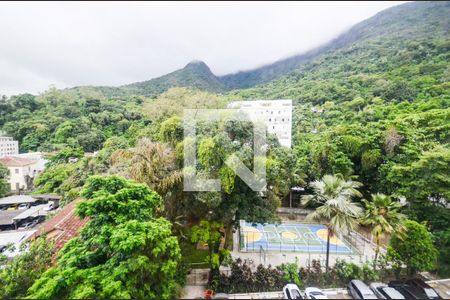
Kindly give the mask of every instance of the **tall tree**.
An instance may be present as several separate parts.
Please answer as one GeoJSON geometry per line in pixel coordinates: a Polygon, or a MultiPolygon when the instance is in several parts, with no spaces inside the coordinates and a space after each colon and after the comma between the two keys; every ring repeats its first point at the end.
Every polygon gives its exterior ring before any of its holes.
{"type": "Polygon", "coordinates": [[[170,149],[159,143],[153,142],[149,138],[144,138],[140,140],[135,148],[119,150],[112,154],[112,160],[113,164],[125,163],[129,176],[133,179],[138,182],[147,184],[151,189],[162,195],[169,191],[172,187],[181,182],[182,176],[180,171],[176,170],[175,161],[175,157],[170,149]]]}
{"type": "Polygon", "coordinates": [[[362,216],[363,211],[359,204],[352,202],[352,197],[361,197],[361,193],[357,189],[362,186],[360,182],[349,180],[345,180],[340,176],[326,175],[319,181],[312,181],[309,185],[313,192],[313,194],[302,196],[302,203],[306,205],[311,202],[319,205],[315,210],[307,216],[308,219],[324,223],[327,227],[327,242],[326,265],[326,269],[328,272],[329,262],[330,238],[337,233],[355,230],[358,225],[358,219],[362,216]]]}
{"type": "Polygon", "coordinates": [[[181,256],[177,238],[172,235],[170,222],[163,218],[155,218],[155,212],[163,205],[160,196],[143,184],[137,184],[116,176],[106,177],[92,176],[88,180],[82,195],[86,200],[78,204],[76,211],[80,217],[89,217],[90,221],[82,231],[80,236],[69,241],[61,251],[56,265],[44,273],[29,290],[30,298],[145,298],[156,298],[165,299],[175,297],[177,274],[181,256]]]}
{"type": "Polygon", "coordinates": [[[398,233],[400,234],[404,229],[403,222],[407,217],[398,211],[403,206],[398,202],[392,201],[391,197],[383,194],[372,194],[372,201],[370,201],[363,199],[365,206],[365,214],[361,221],[362,224],[370,226],[372,235],[375,239],[376,246],[375,255],[373,263],[374,271],[375,269],[377,260],[380,250],[381,239],[387,234],[398,233]]]}
{"type": "Polygon", "coordinates": [[[0,197],[2,197],[6,195],[9,191],[10,190],[10,186],[8,181],[9,175],[9,169],[0,164],[0,197]]]}

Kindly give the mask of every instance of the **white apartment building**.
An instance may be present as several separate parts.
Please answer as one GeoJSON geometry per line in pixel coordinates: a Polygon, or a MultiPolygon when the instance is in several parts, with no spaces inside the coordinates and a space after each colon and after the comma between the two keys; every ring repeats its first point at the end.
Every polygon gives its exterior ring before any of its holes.
{"type": "Polygon", "coordinates": [[[19,153],[19,145],[18,141],[14,141],[12,137],[0,136],[0,158],[2,157],[16,155],[19,153]]]}
{"type": "Polygon", "coordinates": [[[38,169],[38,162],[34,160],[16,157],[4,157],[0,159],[0,164],[6,166],[9,170],[9,179],[10,187],[12,192],[18,192],[22,190],[30,190],[32,187],[32,182],[35,176],[41,172],[38,169]]]}
{"type": "Polygon", "coordinates": [[[231,102],[228,106],[228,108],[239,109],[247,113],[250,118],[255,117],[265,120],[268,132],[276,135],[281,145],[290,148],[292,141],[292,100],[257,100],[253,101],[241,101],[231,102]]]}

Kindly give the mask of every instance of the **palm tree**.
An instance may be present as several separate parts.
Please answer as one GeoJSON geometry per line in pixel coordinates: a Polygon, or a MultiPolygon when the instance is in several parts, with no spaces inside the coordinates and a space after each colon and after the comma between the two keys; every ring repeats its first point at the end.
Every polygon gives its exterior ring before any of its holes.
{"type": "Polygon", "coordinates": [[[313,195],[306,195],[302,196],[302,203],[305,204],[311,202],[321,205],[315,209],[316,210],[307,216],[307,219],[316,221],[323,223],[327,226],[327,241],[326,264],[326,270],[328,273],[329,265],[330,238],[339,232],[346,232],[357,229],[358,221],[363,216],[363,210],[360,205],[351,201],[353,197],[361,197],[361,193],[356,189],[363,185],[357,181],[345,180],[340,176],[330,175],[326,175],[319,181],[313,181],[309,185],[313,191],[313,195]]]}
{"type": "Polygon", "coordinates": [[[180,183],[182,179],[182,172],[176,168],[174,155],[170,148],[166,147],[162,144],[153,142],[150,139],[144,138],[138,141],[138,145],[134,148],[116,151],[112,156],[112,161],[113,165],[121,164],[125,164],[126,173],[135,181],[147,184],[151,189],[162,195],[170,192],[171,188],[180,183]]]}
{"type": "Polygon", "coordinates": [[[361,221],[361,224],[371,226],[371,233],[375,240],[376,246],[375,255],[373,265],[374,271],[376,268],[376,264],[380,249],[381,240],[386,234],[399,233],[404,231],[403,222],[407,217],[398,211],[402,206],[402,204],[396,201],[392,201],[391,197],[383,194],[372,194],[372,201],[370,201],[363,199],[366,209],[365,214],[361,221]]]}

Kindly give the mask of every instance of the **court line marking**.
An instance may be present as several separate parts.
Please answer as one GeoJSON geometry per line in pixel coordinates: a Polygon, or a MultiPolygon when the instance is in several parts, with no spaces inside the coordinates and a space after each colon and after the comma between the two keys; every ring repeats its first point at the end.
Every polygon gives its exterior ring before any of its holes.
{"type": "MultiPolygon", "coordinates": [[[[289,224],[269,225],[271,229],[274,229],[274,231],[266,231],[264,227],[260,223],[256,227],[262,234],[265,237],[266,247],[265,251],[270,249],[279,250],[277,249],[288,251],[292,249],[294,245],[294,252],[298,246],[300,252],[308,252],[320,250],[323,252],[323,240],[318,238],[318,236],[310,229],[317,227],[321,229],[324,226],[311,226],[307,224],[296,224],[296,226],[289,224]],[[280,233],[279,228],[286,230],[284,231],[292,232],[292,227],[300,234],[299,228],[303,228],[308,231],[302,233],[299,237],[303,240],[313,240],[317,241],[322,245],[310,245],[312,249],[306,245],[301,245],[293,244],[289,243],[283,244],[281,240],[282,237],[280,233]],[[277,238],[280,239],[279,247],[274,247],[276,242],[270,242],[268,237],[268,233],[274,233],[277,238]],[[317,249],[320,247],[322,249],[317,249]],[[297,226],[302,225],[304,226],[297,226]]],[[[344,241],[344,245],[335,245],[334,253],[347,254],[354,254],[352,249],[348,247],[344,241]]],[[[247,250],[250,243],[249,244],[247,234],[244,234],[244,240],[246,243],[247,250]]],[[[250,242],[253,246],[262,244],[262,240],[250,242]]]]}

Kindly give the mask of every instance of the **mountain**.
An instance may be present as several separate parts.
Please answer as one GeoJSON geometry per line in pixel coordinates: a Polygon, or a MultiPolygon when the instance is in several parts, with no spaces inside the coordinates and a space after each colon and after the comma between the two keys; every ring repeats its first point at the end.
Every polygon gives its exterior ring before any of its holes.
{"type": "Polygon", "coordinates": [[[429,89],[436,91],[429,95],[441,94],[440,89],[448,89],[446,82],[449,81],[448,65],[450,49],[450,26],[448,17],[450,13],[450,2],[419,2],[404,4],[384,11],[365,21],[358,24],[328,45],[328,50],[324,51],[309,61],[301,64],[291,72],[276,79],[254,87],[233,92],[244,98],[264,98],[268,99],[289,98],[304,103],[322,104],[327,101],[347,101],[359,96],[367,99],[376,96],[383,96],[389,100],[394,98],[411,100],[417,96],[424,96],[416,91],[424,90],[424,84],[430,85],[429,89]]]}
{"type": "Polygon", "coordinates": [[[145,81],[133,83],[117,87],[103,86],[84,86],[67,89],[71,92],[82,92],[86,93],[87,91],[99,93],[109,98],[120,97],[134,95],[141,95],[150,97],[154,97],[174,87],[189,87],[211,92],[219,93],[225,91],[225,88],[221,81],[213,74],[208,66],[203,61],[195,60],[189,63],[183,68],[170,73],[163,76],[145,81]]]}
{"type": "Polygon", "coordinates": [[[449,33],[448,17],[450,13],[450,2],[416,2],[404,4],[387,9],[364,21],[357,24],[344,33],[328,43],[305,53],[293,56],[256,69],[226,75],[218,77],[214,75],[206,64],[201,61],[192,61],[183,68],[163,76],[149,80],[130,84],[118,87],[89,87],[109,97],[133,95],[156,96],[173,87],[191,87],[212,92],[223,92],[232,90],[249,88],[270,82],[297,71],[301,68],[322,58],[332,59],[337,51],[343,51],[354,49],[356,44],[360,48],[374,48],[374,40],[378,51],[384,53],[392,53],[392,49],[411,40],[419,40],[431,36],[438,36],[444,39],[448,39],[449,33]]]}
{"type": "Polygon", "coordinates": [[[364,21],[360,22],[338,37],[330,42],[322,46],[302,54],[290,57],[262,67],[247,71],[240,72],[223,76],[220,79],[228,90],[247,88],[276,79],[293,71],[303,65],[313,60],[322,54],[347,47],[356,42],[362,42],[375,37],[385,38],[388,36],[394,36],[400,39],[412,39],[418,36],[424,36],[427,34],[438,34],[445,30],[448,32],[449,2],[419,2],[415,3],[408,3],[387,9],[364,21]]]}
{"type": "Polygon", "coordinates": [[[224,87],[221,81],[213,74],[208,66],[204,62],[196,60],[189,63],[183,68],[163,76],[146,81],[131,84],[123,86],[121,88],[130,92],[131,93],[147,95],[157,95],[173,87],[191,87],[212,92],[220,92],[224,90],[224,87]]]}

